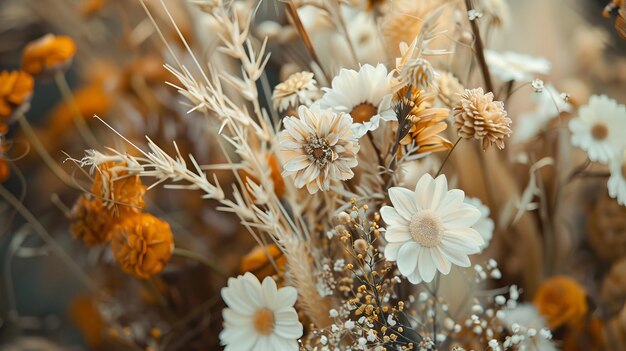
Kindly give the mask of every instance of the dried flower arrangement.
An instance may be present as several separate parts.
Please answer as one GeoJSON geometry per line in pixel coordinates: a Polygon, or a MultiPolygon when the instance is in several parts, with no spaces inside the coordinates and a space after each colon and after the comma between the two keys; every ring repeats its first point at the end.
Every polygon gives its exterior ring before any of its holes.
{"type": "MultiPolygon", "coordinates": [[[[101,350],[329,351],[334,350],[496,350],[531,351],[626,350],[626,105],[626,58],[610,56],[609,41],[623,46],[625,2],[614,0],[593,15],[616,16],[614,33],[579,23],[579,30],[567,34],[571,43],[546,53],[551,59],[502,50],[493,37],[543,11],[563,11],[561,1],[516,3],[499,0],[296,1],[150,0],[11,0],[1,6],[0,35],[14,36],[19,23],[47,23],[52,32],[20,45],[20,69],[0,73],[0,213],[5,311],[0,318],[0,350],[54,350],[73,347],[101,350]],[[25,308],[26,291],[51,288],[70,295],[63,300],[40,297],[51,306],[68,306],[63,318],[25,308]],[[54,89],[62,100],[40,121],[41,89],[54,89]],[[16,272],[21,266],[40,272],[25,280],[16,272]]],[[[549,26],[557,34],[564,19],[549,26]]]]}

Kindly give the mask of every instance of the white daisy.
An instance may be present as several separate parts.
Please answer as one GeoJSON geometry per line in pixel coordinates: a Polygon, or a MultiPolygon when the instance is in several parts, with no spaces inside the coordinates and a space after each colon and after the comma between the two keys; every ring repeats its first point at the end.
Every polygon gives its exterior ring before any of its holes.
{"type": "Polygon", "coordinates": [[[621,156],[616,157],[611,160],[610,165],[610,176],[607,185],[608,191],[611,198],[616,198],[618,203],[621,205],[626,206],[626,152],[623,152],[621,156]]]}
{"type": "Polygon", "coordinates": [[[536,74],[547,74],[550,70],[550,62],[544,58],[531,56],[513,52],[503,52],[501,53],[490,50],[485,50],[485,57],[489,67],[490,72],[504,81],[525,81],[532,80],[536,74]]]}
{"type": "Polygon", "coordinates": [[[571,141],[573,145],[577,146],[586,151],[590,160],[606,164],[612,159],[618,155],[626,145],[626,106],[618,104],[615,100],[609,98],[605,95],[595,95],[590,97],[588,104],[579,108],[579,116],[570,121],[569,126],[572,133],[571,141]]]}
{"type": "Polygon", "coordinates": [[[257,278],[250,272],[236,278],[229,278],[227,287],[221,289],[221,295],[228,307],[223,310],[224,328],[220,335],[220,340],[226,351],[271,351],[275,350],[298,351],[299,347],[297,339],[303,335],[303,327],[298,318],[294,305],[297,298],[297,290],[292,287],[277,288],[276,284],[270,277],[266,277],[261,284],[257,278]]]}
{"type": "Polygon", "coordinates": [[[481,215],[477,222],[471,227],[474,229],[480,234],[484,241],[484,245],[481,245],[481,250],[484,250],[488,245],[492,237],[495,226],[493,220],[489,217],[490,213],[490,209],[482,203],[480,199],[472,197],[465,197],[465,203],[473,206],[478,209],[481,213],[481,215]]]}
{"type": "Polygon", "coordinates": [[[536,136],[542,130],[548,125],[551,120],[562,112],[570,112],[572,109],[572,105],[562,98],[560,93],[552,84],[546,84],[541,92],[533,93],[536,108],[534,110],[520,115],[512,138],[517,143],[525,142],[536,136]]]}
{"type": "Polygon", "coordinates": [[[392,73],[388,73],[385,65],[379,64],[375,67],[368,64],[362,66],[358,72],[353,70],[341,69],[339,74],[331,82],[332,88],[321,88],[326,92],[319,101],[322,108],[330,108],[338,112],[350,113],[355,124],[355,135],[359,138],[369,131],[377,129],[381,120],[385,121],[396,120],[395,113],[392,108],[392,101],[394,84],[392,73]]]}
{"type": "Polygon", "coordinates": [[[389,197],[394,207],[384,206],[381,210],[382,219],[387,223],[385,238],[388,243],[384,252],[386,260],[397,261],[398,270],[413,284],[432,281],[437,271],[447,275],[450,271],[452,263],[464,267],[470,266],[469,254],[478,253],[484,241],[479,233],[472,228],[480,218],[481,212],[472,205],[464,203],[465,193],[457,189],[448,190],[446,177],[442,175],[434,179],[428,174],[424,174],[418,182],[414,191],[399,187],[389,188],[389,197]]]}
{"type": "Polygon", "coordinates": [[[285,161],[283,175],[295,175],[295,185],[299,188],[306,186],[311,195],[319,190],[325,191],[329,190],[331,181],[351,179],[354,175],[352,168],[356,167],[358,163],[356,155],[359,150],[358,140],[354,135],[352,129],[352,118],[348,114],[320,108],[318,104],[314,104],[309,108],[301,105],[298,110],[298,117],[286,117],[283,121],[285,128],[279,135],[280,145],[285,161]]]}

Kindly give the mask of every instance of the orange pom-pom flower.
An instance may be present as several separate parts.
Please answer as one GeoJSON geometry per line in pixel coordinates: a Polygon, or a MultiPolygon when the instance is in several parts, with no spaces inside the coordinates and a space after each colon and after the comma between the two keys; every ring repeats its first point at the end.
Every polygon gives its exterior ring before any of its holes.
{"type": "Polygon", "coordinates": [[[172,232],[168,223],[157,218],[149,214],[143,213],[128,216],[115,226],[113,233],[112,245],[111,248],[116,259],[123,271],[136,277],[142,279],[147,279],[153,275],[162,271],[173,253],[174,245],[172,232]]]}
{"type": "Polygon", "coordinates": [[[64,36],[56,36],[52,34],[47,34],[41,38],[31,42],[24,48],[22,62],[22,69],[32,75],[50,75],[67,68],[70,64],[76,52],[76,47],[74,42],[70,37],[64,36]]]}

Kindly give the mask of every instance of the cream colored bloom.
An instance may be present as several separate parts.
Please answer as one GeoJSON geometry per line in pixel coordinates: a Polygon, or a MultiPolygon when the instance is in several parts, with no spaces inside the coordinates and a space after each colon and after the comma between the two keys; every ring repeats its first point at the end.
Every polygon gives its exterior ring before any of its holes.
{"type": "Polygon", "coordinates": [[[317,103],[309,108],[301,105],[298,110],[298,117],[286,117],[283,121],[285,128],[279,135],[280,145],[284,157],[283,175],[294,175],[295,185],[299,188],[306,186],[311,195],[319,190],[325,191],[329,190],[332,181],[351,179],[354,175],[352,170],[358,163],[356,155],[359,150],[358,140],[352,132],[352,118],[348,114],[320,108],[317,103]]]}
{"type": "Polygon", "coordinates": [[[392,100],[394,84],[392,73],[388,73],[385,65],[380,64],[375,67],[367,64],[361,67],[359,71],[344,69],[333,79],[331,88],[322,88],[326,92],[319,101],[322,108],[329,108],[339,112],[349,113],[355,124],[355,133],[359,138],[368,132],[377,129],[381,120],[388,121],[397,119],[392,108],[392,100]]]}
{"type": "Polygon", "coordinates": [[[221,295],[228,307],[223,310],[224,328],[220,335],[220,340],[226,351],[272,351],[276,350],[293,351],[299,351],[298,340],[303,334],[303,327],[294,308],[297,297],[297,290],[292,287],[285,287],[278,289],[276,284],[271,277],[266,277],[262,283],[250,272],[236,278],[229,278],[227,287],[222,288],[221,295]]]}
{"type": "Polygon", "coordinates": [[[485,57],[491,73],[499,78],[503,81],[528,81],[533,79],[536,75],[540,74],[544,75],[549,73],[551,67],[550,63],[547,59],[540,57],[535,57],[514,52],[497,52],[490,50],[485,50],[485,57]]]}
{"type": "Polygon", "coordinates": [[[550,339],[543,336],[546,334],[539,331],[547,330],[546,321],[539,313],[536,307],[532,304],[522,304],[513,308],[505,309],[504,312],[503,322],[508,330],[519,335],[525,336],[519,339],[519,346],[523,346],[526,350],[549,351],[556,351],[557,349],[550,339]],[[530,329],[535,329],[535,333],[528,333],[530,329]]]}
{"type": "Polygon", "coordinates": [[[387,223],[385,238],[388,242],[384,252],[385,258],[390,261],[396,261],[399,271],[413,284],[432,281],[437,271],[447,275],[450,271],[453,263],[466,268],[471,264],[468,255],[478,253],[484,242],[481,236],[473,227],[482,215],[474,206],[464,203],[465,192],[457,189],[448,190],[446,177],[442,175],[434,179],[428,174],[424,174],[418,182],[414,191],[399,187],[389,188],[389,196],[394,207],[384,206],[381,210],[382,219],[387,223]]]}
{"type": "Polygon", "coordinates": [[[626,146],[626,107],[609,98],[605,95],[595,95],[590,97],[588,104],[579,108],[579,116],[570,121],[569,126],[572,133],[571,140],[572,144],[586,151],[590,160],[606,164],[613,158],[618,156],[620,151],[626,146]]]}
{"type": "Polygon", "coordinates": [[[623,155],[615,157],[611,160],[610,167],[610,176],[607,185],[608,190],[610,198],[615,198],[620,205],[626,206],[626,152],[623,152],[623,155]]]}
{"type": "Polygon", "coordinates": [[[295,108],[300,105],[310,105],[317,98],[319,93],[313,73],[304,71],[291,74],[287,80],[277,85],[274,90],[272,97],[274,108],[281,112],[285,111],[291,107],[295,108]]]}
{"type": "Polygon", "coordinates": [[[472,227],[474,229],[480,234],[484,241],[484,245],[481,245],[481,250],[483,250],[487,247],[489,243],[492,238],[495,225],[493,221],[489,216],[490,214],[490,210],[487,206],[482,203],[480,199],[472,197],[465,197],[465,203],[473,206],[479,210],[481,214],[480,218],[478,220],[472,227]]]}
{"type": "Polygon", "coordinates": [[[483,150],[486,150],[490,145],[495,144],[500,149],[504,149],[504,137],[510,136],[511,132],[510,126],[511,120],[507,117],[507,113],[502,102],[493,100],[494,96],[492,92],[485,94],[482,88],[475,89],[466,89],[457,102],[454,110],[455,122],[459,135],[466,139],[476,139],[481,141],[483,150]]]}
{"type": "Polygon", "coordinates": [[[430,62],[425,59],[419,57],[408,61],[405,65],[403,65],[400,71],[400,76],[403,81],[421,90],[425,90],[435,83],[436,73],[430,62]]]}

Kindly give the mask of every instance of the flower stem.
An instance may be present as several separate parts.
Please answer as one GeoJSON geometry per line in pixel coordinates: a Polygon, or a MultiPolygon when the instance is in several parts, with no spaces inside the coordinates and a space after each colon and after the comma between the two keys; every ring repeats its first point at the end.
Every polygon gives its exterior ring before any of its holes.
{"type": "Polygon", "coordinates": [[[48,152],[35,133],[27,119],[22,113],[17,116],[17,120],[20,126],[30,141],[32,145],[44,162],[57,177],[63,182],[70,187],[74,187],[73,182],[71,178],[57,163],[51,156],[48,152]]]}
{"type": "Polygon", "coordinates": [[[95,283],[81,268],[63,249],[29,210],[7,189],[0,184],[0,196],[13,206],[18,213],[32,226],[34,230],[49,247],[61,260],[88,288],[94,292],[99,292],[99,288],[95,283]]]}
{"type": "Polygon", "coordinates": [[[55,74],[55,82],[65,103],[71,111],[73,121],[79,133],[84,141],[92,148],[98,148],[100,145],[97,139],[87,125],[74,98],[72,91],[62,71],[60,71],[55,74]]]}
{"type": "MultiPolygon", "coordinates": [[[[486,88],[489,92],[493,92],[493,85],[491,77],[486,60],[484,54],[484,45],[481,38],[479,28],[476,19],[470,20],[470,24],[475,38],[476,55],[480,66],[483,77],[485,82],[486,88]]],[[[468,12],[474,9],[471,0],[465,0],[466,8],[468,12]]]]}
{"type": "Polygon", "coordinates": [[[214,270],[223,276],[229,276],[228,272],[222,267],[205,257],[195,252],[186,249],[178,248],[174,248],[173,255],[186,258],[197,261],[214,270]]]}
{"type": "Polygon", "coordinates": [[[435,178],[440,175],[442,171],[444,166],[448,160],[450,156],[455,149],[457,145],[458,145],[462,138],[463,137],[459,137],[444,159],[437,173],[436,174],[435,178]]]}

